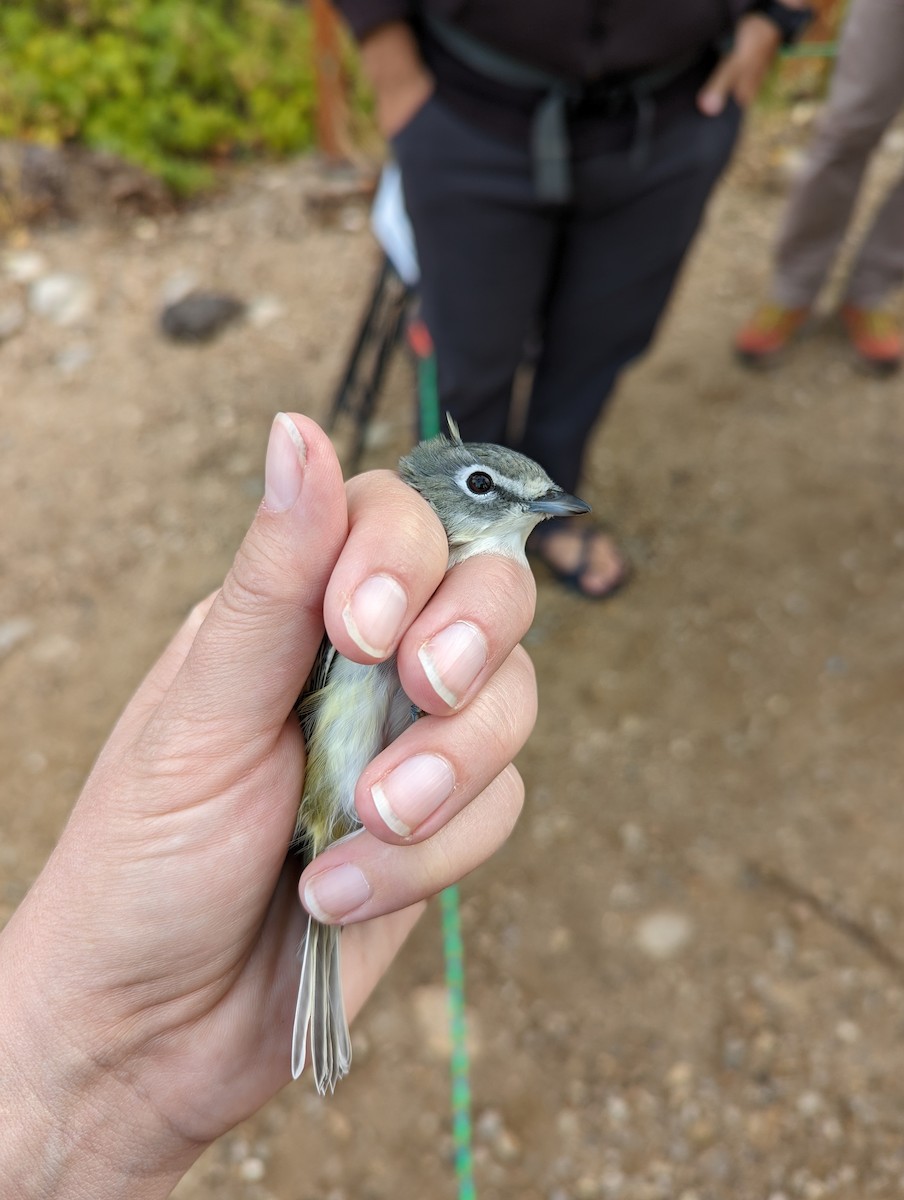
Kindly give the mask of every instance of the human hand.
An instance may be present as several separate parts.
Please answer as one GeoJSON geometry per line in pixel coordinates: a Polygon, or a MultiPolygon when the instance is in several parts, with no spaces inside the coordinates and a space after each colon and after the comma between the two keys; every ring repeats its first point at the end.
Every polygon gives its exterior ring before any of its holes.
{"type": "Polygon", "coordinates": [[[434,89],[434,79],[424,64],[410,26],[405,22],[390,22],[377,28],[361,43],[361,59],[364,72],[374,92],[377,124],[382,135],[388,140],[396,136],[428,100],[434,89]]]}
{"type": "Polygon", "coordinates": [[[781,34],[774,22],[757,13],[750,13],[739,20],[733,47],[719,62],[697,96],[697,104],[700,111],[709,116],[717,116],[723,111],[728,100],[733,99],[742,109],[750,105],[758,93],[767,72],[781,44],[781,34]]]}
{"type": "Polygon", "coordinates": [[[221,590],[193,613],[133,697],[102,751],[52,857],[0,938],[0,1109],[5,1115],[0,1174],[11,1194],[139,1199],[164,1196],[207,1144],[260,1106],[289,1080],[291,1030],[298,976],[297,949],[305,927],[296,862],[286,857],[303,780],[303,745],[292,709],[326,628],[338,651],[361,663],[397,650],[400,676],[410,699],[427,713],[369,765],[355,791],[365,830],[311,862],[300,882],[320,911],[350,925],[343,937],[344,982],[349,1016],[356,1012],[415,922],[425,899],[477,866],[505,840],[520,810],[523,788],[511,762],[535,718],[535,688],[529,660],[517,644],[533,616],[534,588],[529,571],[508,559],[479,556],[446,573],[447,547],[442,527],[423,499],[390,472],[372,472],[345,485],[327,437],[308,418],[280,416],[273,426],[267,456],[265,497],[221,590]],[[424,800],[405,766],[430,753],[447,760],[456,779],[452,795],[402,839],[383,823],[370,790],[380,781],[400,813],[412,815],[424,800]],[[342,905],[342,875],[350,869],[367,884],[367,896],[342,905]],[[441,636],[449,628],[474,639],[470,654],[451,658],[441,636]],[[389,577],[394,604],[372,583],[389,577]],[[431,683],[437,668],[446,685],[444,700],[431,683]]]}

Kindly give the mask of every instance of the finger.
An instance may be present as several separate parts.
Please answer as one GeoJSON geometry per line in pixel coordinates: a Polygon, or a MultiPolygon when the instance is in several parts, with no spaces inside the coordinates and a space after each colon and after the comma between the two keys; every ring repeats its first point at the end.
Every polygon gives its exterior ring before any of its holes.
{"type": "Polygon", "coordinates": [[[406,908],[433,895],[468,874],[487,859],[504,843],[514,826],[523,804],[524,787],[516,769],[510,765],[473,801],[430,839],[411,845],[391,845],[377,839],[366,830],[329,848],[306,869],[301,878],[301,898],[306,909],[324,923],[354,923],[406,908]]]}
{"type": "Polygon", "coordinates": [[[733,87],[737,64],[735,53],[730,53],[721,60],[697,95],[697,107],[706,116],[717,116],[723,111],[733,87]]]}
{"type": "Polygon", "coordinates": [[[448,563],[448,542],[438,518],[421,496],[390,471],[377,471],[354,478],[347,486],[349,533],[329,583],[325,599],[324,616],[330,639],[341,653],[355,661],[369,663],[382,660],[395,651],[402,636],[442,580],[448,563]]]}
{"type": "Polygon", "coordinates": [[[535,614],[536,588],[532,573],[524,564],[496,555],[480,555],[463,561],[447,574],[433,598],[405,635],[398,651],[398,665],[403,687],[414,704],[428,713],[447,713],[468,704],[505,660],[527,631],[535,614]]]}
{"type": "Polygon", "coordinates": [[[537,705],[535,675],[528,654],[518,647],[471,704],[449,717],[426,717],[416,722],[388,747],[363,772],[356,789],[356,807],[363,824],[380,839],[400,844],[428,839],[479,795],[507,766],[526,742],[536,719],[537,705]]]}
{"type": "Polygon", "coordinates": [[[180,720],[204,731],[211,742],[229,738],[230,749],[256,739],[277,737],[305,679],[322,638],[322,606],[326,585],[348,531],[345,492],[338,460],[327,437],[313,422],[303,416],[279,414],[272,427],[266,458],[264,499],[224,582],[197,634],[158,714],[161,720],[180,720]]]}

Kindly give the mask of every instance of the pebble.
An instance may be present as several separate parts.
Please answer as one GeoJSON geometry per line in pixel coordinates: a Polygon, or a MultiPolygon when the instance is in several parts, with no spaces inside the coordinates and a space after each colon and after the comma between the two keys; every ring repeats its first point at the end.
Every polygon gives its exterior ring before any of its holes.
{"type": "Polygon", "coordinates": [[[658,960],[665,960],[675,957],[689,944],[693,935],[693,923],[687,915],[677,912],[664,911],[651,914],[642,920],[637,927],[635,935],[636,945],[651,958],[658,960]]]}
{"type": "Polygon", "coordinates": [[[93,359],[94,353],[92,348],[88,343],[80,342],[65,349],[58,354],[54,361],[57,368],[60,372],[67,375],[73,374],[86,365],[93,359]]]}
{"type": "Polygon", "coordinates": [[[513,1162],[521,1155],[521,1144],[514,1134],[503,1128],[492,1144],[493,1151],[502,1162],[513,1162]]]}
{"type": "Polygon", "coordinates": [[[804,127],[810,125],[813,121],[819,110],[819,105],[811,101],[798,101],[791,107],[790,116],[791,123],[797,127],[804,127]]]}
{"type": "Polygon", "coordinates": [[[360,1062],[367,1058],[371,1051],[371,1039],[363,1028],[357,1028],[352,1035],[353,1051],[355,1059],[360,1062]]]}
{"type": "Polygon", "coordinates": [[[561,926],[555,928],[550,935],[549,940],[549,948],[552,953],[557,954],[563,953],[567,951],[572,947],[573,941],[573,936],[571,930],[566,927],[561,926]]]}
{"type": "Polygon", "coordinates": [[[666,1082],[671,1089],[683,1090],[686,1089],[693,1079],[693,1068],[687,1061],[679,1061],[672,1066],[669,1070],[666,1077],[666,1082]]]}
{"type": "Polygon", "coordinates": [[[61,633],[50,635],[34,645],[31,651],[31,656],[34,661],[47,665],[62,665],[70,663],[79,657],[80,649],[78,643],[73,639],[61,633]]]}
{"type": "Polygon", "coordinates": [[[24,767],[30,774],[35,775],[40,774],[47,769],[48,761],[47,755],[39,751],[32,750],[25,753],[22,757],[22,762],[24,767]]]}
{"type": "Polygon", "coordinates": [[[6,619],[0,623],[0,657],[5,656],[34,630],[34,622],[28,617],[20,616],[6,619]]]}
{"type": "Polygon", "coordinates": [[[159,224],[151,218],[144,217],[137,220],[133,227],[133,233],[137,240],[146,242],[155,240],[159,233],[159,224]]]}
{"type": "Polygon", "coordinates": [[[641,895],[640,888],[634,883],[627,881],[620,881],[613,884],[609,894],[609,903],[612,908],[623,910],[637,907],[640,903],[641,895]]]}
{"type": "Polygon", "coordinates": [[[255,328],[264,328],[283,317],[286,311],[285,306],[279,299],[273,296],[261,296],[251,302],[247,311],[247,317],[249,324],[255,328]]]}
{"type": "Polygon", "coordinates": [[[9,251],[4,257],[3,264],[4,274],[14,282],[24,284],[33,282],[46,272],[47,268],[46,260],[38,251],[26,249],[15,251],[9,251]]]}
{"type": "Polygon", "coordinates": [[[626,852],[633,855],[642,855],[648,848],[648,842],[645,832],[638,824],[628,822],[622,825],[619,830],[619,834],[622,845],[626,852]]]}
{"type": "Polygon", "coordinates": [[[837,1025],[835,1031],[836,1037],[842,1042],[846,1044],[853,1044],[859,1040],[860,1036],[860,1028],[853,1022],[849,1020],[842,1020],[837,1025]]]}
{"type": "Polygon", "coordinates": [[[566,1140],[575,1140],[578,1136],[580,1132],[580,1117],[574,1110],[566,1109],[560,1112],[556,1119],[557,1130],[560,1136],[566,1140]]]}
{"type": "Polygon", "coordinates": [[[93,311],[95,303],[94,289],[87,279],[79,275],[60,272],[49,274],[35,280],[29,290],[28,304],[31,311],[36,315],[43,317],[60,326],[70,326],[83,320],[93,311]]]}
{"type": "Polygon", "coordinates": [[[0,306],[0,342],[6,341],[20,331],[25,324],[26,312],[24,306],[18,301],[12,301],[0,306]]]}
{"type": "Polygon", "coordinates": [[[647,722],[637,714],[627,713],[622,717],[619,727],[619,731],[625,736],[629,738],[634,738],[642,736],[645,732],[647,728],[647,722]]]}
{"type": "Polygon", "coordinates": [[[595,1200],[600,1194],[599,1186],[596,1180],[587,1174],[577,1179],[574,1186],[574,1194],[577,1200],[595,1200]]]}
{"type": "Polygon", "coordinates": [[[773,164],[776,185],[785,186],[793,184],[804,170],[807,160],[806,152],[802,149],[795,147],[786,147],[776,154],[773,164]]]}
{"type": "Polygon", "coordinates": [[[802,1093],[797,1099],[796,1106],[801,1115],[807,1117],[814,1116],[822,1110],[823,1106],[823,1097],[818,1093],[811,1090],[802,1093]]]}
{"type": "Polygon", "coordinates": [[[250,1144],[243,1138],[238,1136],[233,1138],[227,1139],[226,1148],[226,1152],[230,1161],[234,1163],[239,1164],[250,1156],[250,1144]]]}
{"type": "Polygon", "coordinates": [[[475,1131],[479,1139],[486,1141],[491,1141],[496,1138],[504,1127],[504,1123],[501,1113],[495,1109],[488,1109],[480,1114],[475,1123],[475,1131]]]}
{"type": "Polygon", "coordinates": [[[199,287],[199,279],[192,270],[184,269],[178,271],[171,275],[165,280],[160,292],[161,300],[164,306],[174,304],[182,300],[199,287]]]}
{"type": "Polygon", "coordinates": [[[245,306],[243,302],[230,295],[201,291],[194,291],[174,303],[165,306],[160,316],[160,325],[163,332],[173,340],[184,342],[207,342],[222,331],[224,327],[244,314],[245,306]]]}
{"type": "Polygon", "coordinates": [[[241,1162],[238,1172],[243,1181],[250,1182],[258,1182],[262,1181],[266,1173],[266,1167],[263,1161],[257,1157],[250,1157],[241,1162]]]}
{"type": "Polygon", "coordinates": [[[603,1195],[607,1197],[614,1197],[620,1194],[625,1182],[625,1178],[624,1174],[620,1168],[613,1165],[605,1167],[600,1178],[600,1183],[603,1195]]]}

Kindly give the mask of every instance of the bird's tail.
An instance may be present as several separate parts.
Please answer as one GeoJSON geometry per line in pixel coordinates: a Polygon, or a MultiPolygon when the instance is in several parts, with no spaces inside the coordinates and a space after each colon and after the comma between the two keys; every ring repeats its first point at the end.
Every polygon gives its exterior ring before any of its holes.
{"type": "Polygon", "coordinates": [[[301,973],[293,1033],[292,1056],[292,1074],[297,1080],[305,1067],[308,1034],[310,1029],[311,1064],[319,1094],[334,1090],[336,1083],[348,1073],[352,1056],[350,1034],[345,1012],[340,971],[340,928],[322,924],[309,916],[307,934],[299,950],[301,973]]]}

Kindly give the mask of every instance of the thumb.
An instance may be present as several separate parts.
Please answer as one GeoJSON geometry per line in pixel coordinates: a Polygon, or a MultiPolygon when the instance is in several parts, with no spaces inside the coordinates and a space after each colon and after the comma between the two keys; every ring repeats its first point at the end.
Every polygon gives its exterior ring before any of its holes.
{"type": "Polygon", "coordinates": [[[700,112],[708,116],[718,116],[723,110],[734,85],[737,64],[735,54],[730,53],[721,59],[697,95],[697,106],[700,112]]]}
{"type": "Polygon", "coordinates": [[[306,678],[323,635],[322,607],[325,588],[347,535],[348,521],[342,472],[330,441],[314,422],[302,416],[279,413],[272,424],[266,457],[264,498],[232,566],[156,716],[162,720],[183,718],[204,729],[210,739],[227,738],[234,745],[279,733],[306,678]]]}

